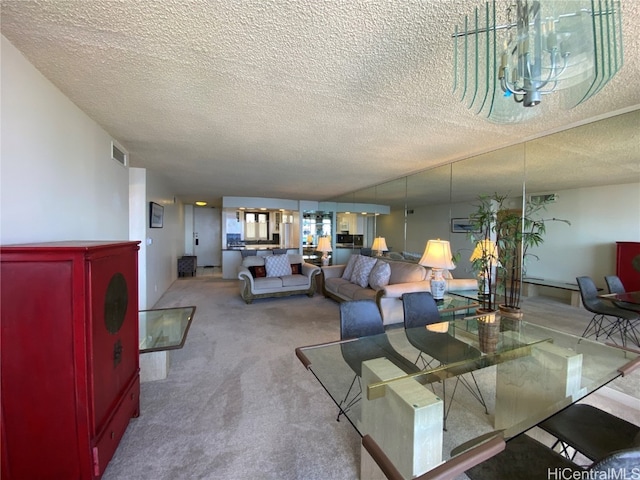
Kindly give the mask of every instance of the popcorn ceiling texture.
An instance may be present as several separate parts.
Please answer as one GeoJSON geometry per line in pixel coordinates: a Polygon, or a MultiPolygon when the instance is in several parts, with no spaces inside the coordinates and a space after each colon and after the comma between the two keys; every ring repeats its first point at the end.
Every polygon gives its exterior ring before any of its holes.
{"type": "Polygon", "coordinates": [[[452,27],[479,2],[466,0],[431,0],[394,2],[385,0],[319,1],[270,0],[226,1],[133,0],[49,1],[1,1],[1,33],[78,106],[104,128],[130,152],[131,165],[151,168],[167,176],[181,195],[241,195],[320,200],[437,165],[511,144],[612,112],[640,105],[639,83],[640,1],[622,0],[625,66],[601,93],[578,108],[558,114],[554,96],[545,96],[544,114],[532,122],[515,126],[494,125],[471,113],[452,93],[452,27]]]}

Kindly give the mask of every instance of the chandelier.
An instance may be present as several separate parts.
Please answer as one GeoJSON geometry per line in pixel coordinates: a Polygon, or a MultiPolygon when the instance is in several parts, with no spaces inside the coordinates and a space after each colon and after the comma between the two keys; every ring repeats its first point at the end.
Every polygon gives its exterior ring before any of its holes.
{"type": "Polygon", "coordinates": [[[598,93],[623,65],[620,0],[510,0],[503,11],[496,11],[496,0],[486,3],[483,9],[476,7],[473,16],[465,16],[462,28],[457,25],[452,36],[454,40],[454,91],[468,108],[496,123],[512,123],[526,120],[538,114],[540,109],[533,108],[541,103],[546,95],[558,92],[562,108],[573,108],[598,93]]]}

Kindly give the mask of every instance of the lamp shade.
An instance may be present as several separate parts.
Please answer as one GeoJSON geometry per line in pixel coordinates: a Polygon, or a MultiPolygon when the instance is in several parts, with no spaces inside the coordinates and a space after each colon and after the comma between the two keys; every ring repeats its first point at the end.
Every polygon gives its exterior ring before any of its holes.
{"type": "Polygon", "coordinates": [[[371,248],[374,251],[388,251],[388,247],[387,247],[385,238],[383,237],[376,237],[371,248]]]}
{"type": "Polygon", "coordinates": [[[320,237],[318,243],[318,245],[316,249],[317,251],[326,252],[331,252],[332,250],[330,238],[325,236],[326,237],[320,237]]]}
{"type": "Polygon", "coordinates": [[[496,262],[498,255],[496,243],[491,240],[486,239],[477,242],[475,247],[469,260],[473,262],[473,261],[481,259],[486,259],[487,261],[496,262]]]}
{"type": "Polygon", "coordinates": [[[423,255],[418,264],[436,269],[442,269],[451,270],[455,268],[455,265],[452,260],[452,256],[449,241],[445,241],[437,239],[428,241],[423,255]]]}

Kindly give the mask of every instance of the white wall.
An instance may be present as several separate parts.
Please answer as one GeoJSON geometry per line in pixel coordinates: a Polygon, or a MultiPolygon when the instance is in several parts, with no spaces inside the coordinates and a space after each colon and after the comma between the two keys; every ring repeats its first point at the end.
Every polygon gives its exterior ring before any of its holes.
{"type": "Polygon", "coordinates": [[[185,253],[184,215],[182,204],[175,200],[163,177],[143,169],[127,168],[111,159],[111,137],[36,70],[6,38],[2,37],[1,98],[0,227],[0,244],[69,240],[141,240],[139,258],[139,308],[151,308],[177,276],[177,258],[185,253]],[[149,229],[149,201],[164,205],[164,229],[149,229]]]}
{"type": "Polygon", "coordinates": [[[1,89],[1,130],[0,203],[1,207],[0,240],[1,244],[65,240],[128,240],[129,204],[128,170],[110,157],[111,137],[36,70],[6,38],[2,36],[1,89]]]}
{"type": "Polygon", "coordinates": [[[640,183],[620,185],[602,186],[560,191],[556,202],[548,206],[545,218],[552,217],[566,219],[571,222],[571,226],[556,222],[547,223],[547,233],[544,243],[541,247],[530,251],[540,257],[540,261],[529,260],[527,272],[532,276],[575,282],[575,276],[587,275],[592,277],[597,285],[606,288],[603,276],[616,273],[616,241],[640,241],[640,183]]]}
{"type": "MultiPolygon", "coordinates": [[[[615,274],[616,252],[616,241],[640,241],[640,182],[621,185],[600,186],[558,191],[558,200],[548,206],[544,218],[556,218],[570,220],[571,226],[561,222],[547,222],[547,231],[543,245],[529,251],[540,259],[529,258],[527,262],[527,275],[549,279],[574,282],[577,276],[586,275],[591,276],[598,286],[605,287],[604,275],[615,274]]],[[[407,216],[407,251],[422,253],[427,240],[438,237],[450,240],[452,252],[459,252],[461,259],[453,273],[456,278],[474,278],[469,259],[473,246],[465,233],[449,233],[450,225],[449,218],[466,218],[473,209],[468,203],[461,204],[432,206],[415,208],[413,214],[407,216]]],[[[393,211],[391,216],[378,216],[378,234],[386,237],[387,244],[393,243],[395,251],[400,251],[394,246],[402,243],[403,211],[393,211]]]]}
{"type": "Polygon", "coordinates": [[[146,200],[145,204],[146,232],[146,271],[140,273],[146,275],[146,308],[152,308],[161,296],[177,278],[177,259],[185,254],[185,223],[184,206],[181,202],[176,200],[164,177],[146,169],[146,200]],[[149,202],[154,202],[164,207],[163,228],[149,228],[149,202]]]}

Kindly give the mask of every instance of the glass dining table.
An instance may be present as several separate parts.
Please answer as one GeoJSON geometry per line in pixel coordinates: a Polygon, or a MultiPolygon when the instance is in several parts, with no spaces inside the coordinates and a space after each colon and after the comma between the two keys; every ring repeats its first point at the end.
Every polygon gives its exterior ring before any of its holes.
{"type": "MultiPolygon", "coordinates": [[[[420,475],[453,458],[451,451],[463,444],[471,445],[494,432],[501,434],[506,441],[530,429],[549,417],[637,367],[640,359],[636,353],[524,321],[504,323],[501,329],[493,329],[494,342],[479,342],[486,333],[480,317],[467,317],[417,329],[388,328],[385,334],[297,348],[296,354],[305,367],[312,372],[338,408],[354,380],[353,359],[360,351],[368,352],[361,365],[361,376],[356,379],[361,388],[361,399],[342,413],[361,436],[370,435],[406,479],[420,475]],[[456,378],[471,375],[484,402],[480,402],[470,389],[443,388],[446,382],[457,386],[456,378]],[[426,368],[407,368],[420,356],[434,359],[426,368]],[[445,431],[443,422],[445,402],[450,402],[445,431]]],[[[361,478],[383,478],[371,458],[362,450],[361,478]]]]}

